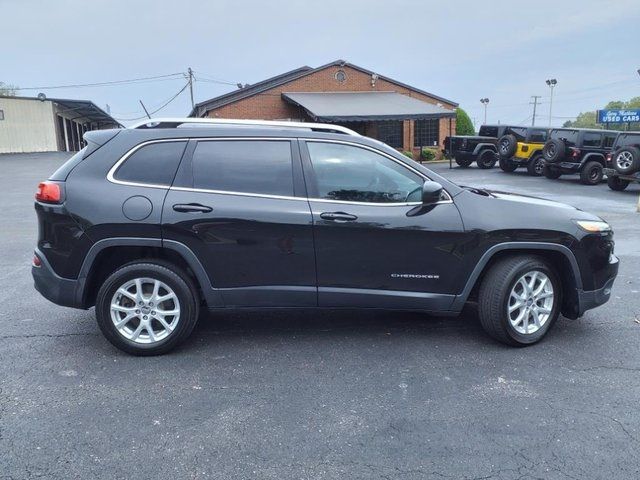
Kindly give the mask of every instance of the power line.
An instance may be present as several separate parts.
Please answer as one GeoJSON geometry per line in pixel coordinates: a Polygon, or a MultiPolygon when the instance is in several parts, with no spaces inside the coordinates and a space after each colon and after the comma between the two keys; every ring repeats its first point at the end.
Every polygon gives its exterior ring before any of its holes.
{"type": "Polygon", "coordinates": [[[183,92],[190,86],[188,81],[180,90],[156,109],[143,116],[134,118],[119,118],[113,117],[120,121],[131,121],[140,120],[146,118],[149,116],[153,115],[163,109],[171,103],[183,92]]]}
{"type": "Polygon", "coordinates": [[[184,74],[180,72],[179,73],[175,73],[163,75],[137,78],[133,79],[121,80],[83,84],[74,84],[66,85],[48,86],[26,87],[17,87],[17,90],[35,90],[75,88],[106,86],[127,84],[136,83],[142,83],[152,81],[160,81],[172,79],[183,78],[184,74]]]}
{"type": "Polygon", "coordinates": [[[542,96],[536,95],[531,96],[531,97],[533,100],[534,101],[529,103],[533,105],[532,125],[533,126],[535,126],[536,112],[538,101],[541,97],[542,96]]]}

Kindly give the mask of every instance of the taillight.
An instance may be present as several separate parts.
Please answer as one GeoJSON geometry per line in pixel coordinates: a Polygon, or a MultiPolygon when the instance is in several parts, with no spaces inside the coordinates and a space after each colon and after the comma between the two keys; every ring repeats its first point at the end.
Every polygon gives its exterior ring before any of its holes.
{"type": "Polygon", "coordinates": [[[35,195],[35,199],[40,202],[47,203],[63,203],[63,193],[61,185],[59,183],[48,181],[46,181],[39,183],[38,188],[35,195]]]}
{"type": "Polygon", "coordinates": [[[610,153],[609,152],[606,156],[606,161],[607,163],[611,163],[612,161],[612,154],[610,153]]]}
{"type": "Polygon", "coordinates": [[[41,267],[42,263],[40,258],[35,254],[34,255],[32,261],[32,265],[37,268],[41,267]]]}

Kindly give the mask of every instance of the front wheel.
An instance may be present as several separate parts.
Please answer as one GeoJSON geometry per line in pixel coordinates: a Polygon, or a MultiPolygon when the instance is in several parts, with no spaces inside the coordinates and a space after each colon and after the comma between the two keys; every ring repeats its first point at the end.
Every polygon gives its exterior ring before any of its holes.
{"type": "Polygon", "coordinates": [[[134,262],[123,266],[110,275],[99,290],[95,306],[97,322],[103,334],[114,346],[130,354],[143,356],[163,354],[172,349],[189,336],[197,322],[199,311],[196,288],[192,280],[180,269],[169,263],[158,260],[134,262]]]}
{"type": "Polygon", "coordinates": [[[509,160],[504,158],[500,158],[499,162],[499,166],[503,171],[507,173],[511,173],[515,171],[517,169],[517,165],[509,160]]]}
{"type": "Polygon", "coordinates": [[[599,162],[595,161],[590,161],[585,164],[580,172],[580,179],[582,184],[587,185],[596,185],[600,183],[603,178],[603,167],[599,162]]]}
{"type": "Polygon", "coordinates": [[[480,169],[489,169],[494,167],[498,159],[496,153],[490,150],[484,150],[480,155],[476,161],[477,165],[480,169]]]}
{"type": "Polygon", "coordinates": [[[622,191],[626,189],[630,183],[630,181],[622,179],[616,176],[608,176],[607,180],[607,184],[609,188],[615,191],[622,191]]]}
{"type": "Polygon", "coordinates": [[[479,315],[481,323],[486,332],[495,339],[503,343],[515,346],[526,346],[537,342],[543,338],[558,317],[561,303],[561,286],[557,276],[545,260],[538,257],[526,255],[519,255],[502,259],[493,265],[483,279],[479,292],[479,315]]]}
{"type": "Polygon", "coordinates": [[[529,175],[534,176],[540,176],[543,174],[543,170],[545,162],[542,155],[536,155],[527,163],[527,171],[529,175]]]}

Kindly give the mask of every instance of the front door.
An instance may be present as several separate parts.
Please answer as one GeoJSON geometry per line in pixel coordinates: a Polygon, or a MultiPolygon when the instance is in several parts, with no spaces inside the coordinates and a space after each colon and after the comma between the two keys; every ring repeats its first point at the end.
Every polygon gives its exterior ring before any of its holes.
{"type": "Polygon", "coordinates": [[[447,310],[452,301],[454,274],[458,260],[457,247],[464,233],[460,214],[448,194],[444,194],[442,202],[429,209],[421,208],[421,192],[425,177],[403,162],[375,149],[345,142],[306,140],[302,145],[303,161],[313,217],[318,281],[318,301],[321,306],[338,306],[404,308],[418,308],[428,310],[447,310]]]}
{"type": "Polygon", "coordinates": [[[312,231],[312,218],[305,195],[297,144],[287,139],[214,139],[192,141],[175,181],[166,198],[163,211],[163,239],[181,242],[193,251],[205,268],[212,286],[221,296],[225,306],[317,306],[315,264],[312,231]]]}

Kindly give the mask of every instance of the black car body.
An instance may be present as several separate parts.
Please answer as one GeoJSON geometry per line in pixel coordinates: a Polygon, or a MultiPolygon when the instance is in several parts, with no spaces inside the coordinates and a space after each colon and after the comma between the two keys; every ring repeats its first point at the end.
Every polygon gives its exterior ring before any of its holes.
{"type": "MultiPolygon", "coordinates": [[[[164,298],[157,289],[175,292],[175,312],[180,304],[192,317],[200,305],[210,309],[280,307],[341,307],[411,309],[456,316],[468,300],[493,298],[498,280],[484,281],[498,270],[508,272],[516,260],[538,262],[557,290],[550,318],[560,312],[572,319],[607,301],[618,269],[611,229],[596,216],[565,205],[529,197],[460,187],[381,143],[361,136],[315,129],[313,123],[303,127],[253,125],[191,125],[187,120],[161,123],[156,127],[90,132],[84,136],[89,145],[41,184],[35,205],[40,226],[32,271],[37,291],[56,304],[85,309],[95,305],[99,324],[109,339],[120,348],[136,354],[163,353],[189,333],[191,326],[172,341],[169,329],[165,343],[151,343],[160,330],[151,330],[142,346],[127,337],[144,332],[142,321],[128,328],[124,340],[111,328],[132,315],[152,315],[154,306],[145,304],[151,294],[164,298]],[[150,292],[138,279],[154,278],[156,271],[163,285],[150,292]]],[[[485,325],[491,335],[509,343],[528,344],[540,338],[493,331],[485,325]]]]}
{"type": "Polygon", "coordinates": [[[496,146],[498,138],[505,134],[510,127],[506,125],[481,125],[477,136],[451,136],[445,138],[443,152],[446,157],[455,159],[456,163],[462,167],[468,167],[475,161],[479,168],[492,168],[498,159],[496,146]]]}
{"type": "Polygon", "coordinates": [[[606,157],[611,151],[618,132],[605,130],[569,128],[558,128],[550,130],[548,139],[543,148],[544,165],[543,174],[550,179],[555,179],[565,174],[579,174],[581,182],[586,185],[595,185],[601,182],[603,178],[603,170],[606,166],[606,157]]]}
{"type": "Polygon", "coordinates": [[[610,152],[607,156],[604,172],[607,177],[608,186],[612,189],[618,191],[624,190],[632,182],[640,183],[640,132],[620,132],[616,138],[610,152]]]}

